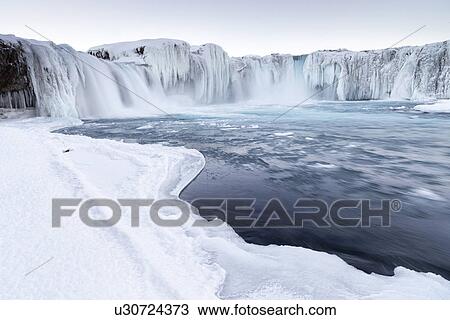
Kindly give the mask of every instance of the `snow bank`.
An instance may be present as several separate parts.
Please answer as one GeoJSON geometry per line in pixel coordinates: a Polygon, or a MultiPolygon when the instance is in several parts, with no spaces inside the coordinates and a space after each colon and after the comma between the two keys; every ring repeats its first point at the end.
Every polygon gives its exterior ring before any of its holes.
{"type": "Polygon", "coordinates": [[[425,112],[445,113],[450,113],[450,100],[441,100],[432,104],[424,104],[415,106],[414,109],[418,111],[425,112]]]}
{"type": "MultiPolygon", "coordinates": [[[[53,121],[40,118],[28,120],[6,120],[0,123],[0,193],[2,197],[0,204],[0,253],[3,259],[0,269],[0,298],[143,298],[147,299],[164,298],[410,298],[450,298],[450,283],[439,276],[414,272],[398,267],[395,276],[368,275],[348,265],[336,256],[301,248],[282,246],[258,246],[245,243],[227,226],[203,228],[191,226],[193,221],[202,218],[193,215],[185,226],[178,228],[160,228],[143,218],[139,228],[130,227],[129,212],[123,213],[123,219],[114,227],[102,229],[86,227],[76,216],[63,218],[61,228],[51,228],[51,199],[58,197],[160,198],[170,196],[175,197],[204,165],[204,159],[198,151],[181,148],[172,148],[155,145],[142,145],[49,133],[50,129],[69,124],[67,120],[53,121]],[[47,261],[45,265],[35,268],[47,261]]],[[[95,213],[102,218],[110,213],[100,210],[95,213]]],[[[146,217],[149,212],[142,212],[142,217],[146,217]]]]}
{"type": "MultiPolygon", "coordinates": [[[[146,223],[140,228],[130,228],[129,214],[125,214],[121,222],[113,228],[102,229],[90,228],[82,224],[76,216],[62,222],[62,228],[51,228],[51,199],[59,197],[159,198],[173,191],[177,192],[202,168],[204,160],[199,152],[181,148],[128,144],[112,141],[50,134],[47,130],[64,123],[29,120],[15,123],[1,124],[0,131],[0,177],[0,191],[2,198],[0,205],[0,250],[3,261],[0,267],[0,298],[185,298],[189,297],[214,298],[223,280],[223,273],[219,267],[209,262],[209,256],[200,248],[197,240],[189,236],[182,229],[166,230],[146,223]],[[27,275],[30,270],[53,257],[49,264],[27,275]]],[[[109,212],[98,212],[99,216],[106,216],[109,212]]]]}

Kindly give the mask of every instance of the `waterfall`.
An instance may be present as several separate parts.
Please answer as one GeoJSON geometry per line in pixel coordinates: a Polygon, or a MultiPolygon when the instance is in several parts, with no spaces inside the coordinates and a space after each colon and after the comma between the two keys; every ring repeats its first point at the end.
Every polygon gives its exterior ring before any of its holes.
{"type": "Polygon", "coordinates": [[[450,98],[450,53],[448,41],[417,47],[411,47],[355,52],[346,50],[320,51],[305,55],[274,54],[262,57],[250,56],[232,58],[220,47],[214,44],[191,46],[182,40],[159,39],[120,43],[98,46],[85,53],[75,51],[70,46],[17,38],[13,36],[0,36],[0,70],[2,74],[0,81],[0,108],[21,108],[35,106],[38,114],[44,116],[70,116],[83,118],[98,117],[119,117],[142,116],[162,113],[153,104],[167,111],[174,105],[185,107],[194,104],[241,102],[260,104],[295,104],[311,94],[317,99],[343,100],[450,98]]]}

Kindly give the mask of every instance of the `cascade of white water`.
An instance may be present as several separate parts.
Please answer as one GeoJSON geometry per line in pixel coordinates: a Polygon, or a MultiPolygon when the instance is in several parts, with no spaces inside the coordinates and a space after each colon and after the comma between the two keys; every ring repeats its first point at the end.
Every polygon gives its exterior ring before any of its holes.
{"type": "Polygon", "coordinates": [[[69,116],[85,118],[94,117],[115,117],[148,115],[161,113],[146,101],[152,101],[164,95],[160,82],[149,70],[133,63],[112,63],[98,59],[89,54],[77,52],[68,46],[55,46],[46,42],[28,41],[20,41],[28,64],[31,81],[36,98],[36,105],[39,115],[64,116],[69,116]]]}
{"type": "Polygon", "coordinates": [[[230,76],[230,60],[225,51],[217,45],[211,44],[208,44],[192,48],[191,55],[191,80],[193,84],[194,91],[193,100],[202,103],[224,102],[228,100],[230,92],[230,85],[231,81],[230,76]]]}
{"type": "MultiPolygon", "coordinates": [[[[152,103],[164,108],[175,103],[180,96],[186,97],[183,102],[202,104],[248,101],[252,103],[289,104],[297,103],[310,94],[317,94],[315,98],[335,100],[450,98],[450,53],[448,41],[423,46],[358,52],[344,50],[332,51],[319,51],[308,55],[296,56],[275,54],[263,57],[249,56],[231,59],[222,48],[213,44],[192,47],[184,41],[164,39],[149,40],[105,45],[90,49],[89,54],[77,52],[67,45],[59,45],[7,36],[0,36],[0,44],[9,59],[14,56],[17,72],[22,75],[19,82],[6,85],[0,82],[0,107],[20,108],[35,105],[39,115],[89,117],[141,116],[162,113],[152,103]]],[[[11,61],[0,61],[0,68],[10,68],[11,61]]]]}

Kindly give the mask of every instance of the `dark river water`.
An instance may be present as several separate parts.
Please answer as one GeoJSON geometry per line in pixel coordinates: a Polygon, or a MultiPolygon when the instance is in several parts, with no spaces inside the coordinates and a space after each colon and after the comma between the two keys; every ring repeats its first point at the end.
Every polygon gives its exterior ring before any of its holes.
{"type": "MultiPolygon", "coordinates": [[[[202,152],[206,159],[206,167],[182,193],[181,198],[188,201],[198,198],[256,198],[255,215],[259,214],[269,199],[279,198],[290,214],[297,198],[320,199],[329,204],[338,199],[369,199],[376,207],[384,199],[402,201],[401,210],[391,214],[390,227],[381,226],[379,220],[374,219],[369,227],[344,227],[335,225],[319,227],[312,223],[305,223],[303,227],[279,228],[243,228],[230,224],[245,241],[261,245],[275,244],[305,247],[338,255],[348,263],[364,271],[392,275],[396,265],[411,269],[436,273],[450,279],[450,115],[420,113],[413,109],[414,104],[406,102],[323,102],[296,109],[274,122],[274,118],[286,109],[281,106],[220,106],[201,113],[139,119],[86,120],[83,125],[59,130],[63,133],[122,140],[126,142],[153,143],[194,148],[202,152]]],[[[342,216],[352,216],[354,212],[344,210],[342,216]]]]}

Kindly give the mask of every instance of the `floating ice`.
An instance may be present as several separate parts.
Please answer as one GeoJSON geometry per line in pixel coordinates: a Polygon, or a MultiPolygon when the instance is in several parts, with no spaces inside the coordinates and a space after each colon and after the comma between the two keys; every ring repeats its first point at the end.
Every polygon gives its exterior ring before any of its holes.
{"type": "Polygon", "coordinates": [[[437,102],[432,104],[423,104],[415,106],[414,109],[418,111],[424,112],[445,113],[450,113],[450,100],[441,100],[437,102]]]}
{"type": "Polygon", "coordinates": [[[153,127],[153,125],[151,124],[148,124],[141,126],[135,129],[137,130],[141,130],[152,129],[153,127]]]}
{"type": "Polygon", "coordinates": [[[294,134],[294,132],[277,132],[273,133],[274,136],[278,136],[282,137],[295,135],[294,134]]]}

